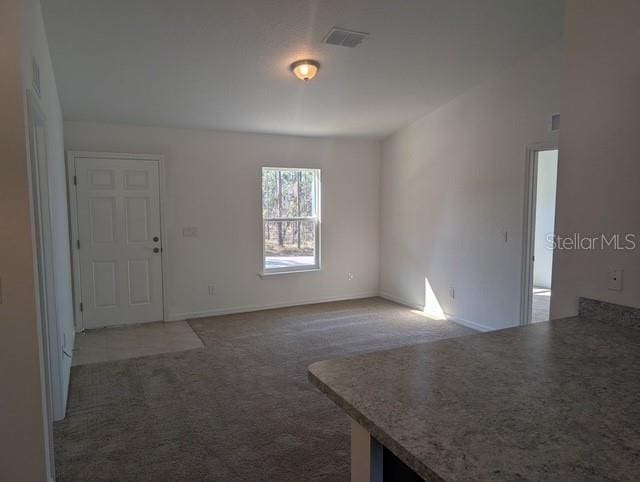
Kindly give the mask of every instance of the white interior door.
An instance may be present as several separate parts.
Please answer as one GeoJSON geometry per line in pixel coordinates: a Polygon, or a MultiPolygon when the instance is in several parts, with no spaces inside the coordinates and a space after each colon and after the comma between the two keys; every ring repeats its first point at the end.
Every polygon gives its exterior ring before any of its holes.
{"type": "Polygon", "coordinates": [[[76,188],[83,325],[88,328],[163,320],[162,286],[162,253],[159,190],[159,166],[157,161],[149,160],[94,158],[76,158],[76,188]]]}

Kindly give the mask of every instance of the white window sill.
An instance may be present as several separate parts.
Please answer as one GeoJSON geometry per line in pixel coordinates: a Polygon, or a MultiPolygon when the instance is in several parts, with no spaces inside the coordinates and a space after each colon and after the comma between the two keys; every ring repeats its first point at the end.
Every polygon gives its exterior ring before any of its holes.
{"type": "Polygon", "coordinates": [[[321,267],[310,267],[306,268],[296,269],[279,271],[275,270],[265,271],[258,273],[258,276],[262,278],[274,276],[279,275],[287,275],[292,274],[303,273],[316,272],[321,271],[321,267]]]}

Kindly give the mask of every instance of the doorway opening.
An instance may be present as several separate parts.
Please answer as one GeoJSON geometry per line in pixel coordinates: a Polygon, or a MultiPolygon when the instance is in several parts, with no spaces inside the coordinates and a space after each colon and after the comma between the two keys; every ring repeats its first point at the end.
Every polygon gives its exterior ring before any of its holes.
{"type": "Polygon", "coordinates": [[[556,203],[557,174],[558,162],[558,150],[555,145],[540,147],[529,150],[527,176],[527,196],[525,204],[525,221],[523,283],[522,324],[527,324],[549,320],[552,291],[552,277],[553,249],[556,203]]]}

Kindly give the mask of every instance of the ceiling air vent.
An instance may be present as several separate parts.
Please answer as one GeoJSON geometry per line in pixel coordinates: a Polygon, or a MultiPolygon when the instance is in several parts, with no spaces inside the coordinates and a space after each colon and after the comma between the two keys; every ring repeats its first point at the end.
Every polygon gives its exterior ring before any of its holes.
{"type": "Polygon", "coordinates": [[[324,38],[323,42],[331,45],[335,45],[353,48],[357,46],[370,35],[368,33],[353,31],[335,27],[333,27],[324,38]]]}

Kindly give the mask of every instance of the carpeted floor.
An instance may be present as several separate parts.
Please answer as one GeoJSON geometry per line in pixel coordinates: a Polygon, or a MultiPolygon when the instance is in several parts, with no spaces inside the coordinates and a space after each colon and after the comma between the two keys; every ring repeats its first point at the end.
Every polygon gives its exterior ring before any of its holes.
{"type": "Polygon", "coordinates": [[[447,321],[433,321],[410,309],[377,298],[373,298],[192,320],[190,324],[204,343],[204,348],[127,360],[79,366],[72,369],[67,418],[55,425],[56,468],[59,480],[171,480],[268,481],[349,480],[349,421],[346,415],[308,382],[306,368],[314,361],[469,334],[474,331],[447,321]]]}

